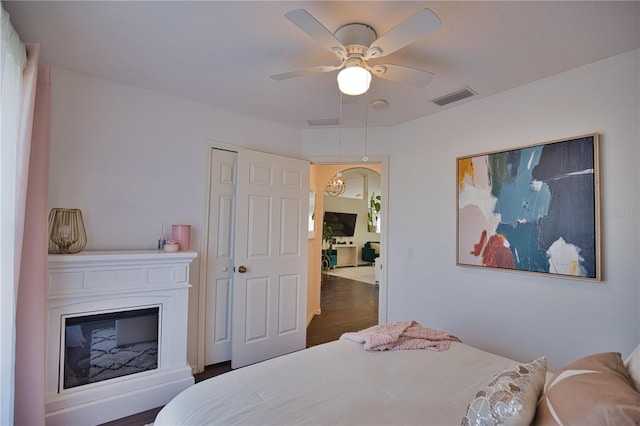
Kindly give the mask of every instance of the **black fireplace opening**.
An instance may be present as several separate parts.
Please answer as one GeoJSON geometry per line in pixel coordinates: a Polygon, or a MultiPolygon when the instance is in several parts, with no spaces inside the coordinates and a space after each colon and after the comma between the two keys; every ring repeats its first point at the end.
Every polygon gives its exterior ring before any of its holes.
{"type": "Polygon", "coordinates": [[[63,371],[63,390],[83,385],[146,371],[158,368],[158,349],[159,307],[137,309],[64,318],[63,371]]]}

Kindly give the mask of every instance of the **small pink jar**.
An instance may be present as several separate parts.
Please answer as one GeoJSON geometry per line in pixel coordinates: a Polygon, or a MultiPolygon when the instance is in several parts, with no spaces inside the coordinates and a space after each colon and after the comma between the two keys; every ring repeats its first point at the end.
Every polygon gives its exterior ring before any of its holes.
{"type": "Polygon", "coordinates": [[[165,252],[178,252],[179,250],[179,245],[178,241],[174,240],[169,240],[165,242],[164,249],[165,252]]]}

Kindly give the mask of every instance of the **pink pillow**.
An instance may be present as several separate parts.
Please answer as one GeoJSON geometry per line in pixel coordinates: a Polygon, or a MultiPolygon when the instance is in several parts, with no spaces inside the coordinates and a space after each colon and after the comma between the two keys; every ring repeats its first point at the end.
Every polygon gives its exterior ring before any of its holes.
{"type": "Polygon", "coordinates": [[[640,393],[634,388],[633,383],[619,353],[610,352],[591,355],[574,361],[564,368],[556,371],[546,385],[536,413],[534,425],[607,425],[640,424],[640,393]]]}

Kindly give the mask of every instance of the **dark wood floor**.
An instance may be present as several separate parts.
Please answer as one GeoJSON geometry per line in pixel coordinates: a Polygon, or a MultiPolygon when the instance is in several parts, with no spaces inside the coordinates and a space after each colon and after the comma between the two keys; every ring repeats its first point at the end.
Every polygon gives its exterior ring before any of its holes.
{"type": "MultiPolygon", "coordinates": [[[[316,315],[312,320],[307,329],[307,348],[338,339],[343,332],[356,331],[369,327],[378,323],[378,299],[379,287],[370,284],[329,275],[323,275],[323,282],[321,292],[321,315],[316,315]]],[[[150,410],[104,424],[103,426],[141,426],[152,423],[162,407],[150,410]]],[[[230,362],[224,362],[206,367],[204,372],[194,376],[196,382],[225,373],[231,370],[230,362]]]]}
{"type": "Polygon", "coordinates": [[[371,284],[351,280],[331,275],[323,275],[323,281],[321,291],[321,315],[316,315],[307,328],[307,347],[313,346],[338,339],[342,333],[349,331],[357,331],[378,324],[378,299],[379,287],[371,284]]]}

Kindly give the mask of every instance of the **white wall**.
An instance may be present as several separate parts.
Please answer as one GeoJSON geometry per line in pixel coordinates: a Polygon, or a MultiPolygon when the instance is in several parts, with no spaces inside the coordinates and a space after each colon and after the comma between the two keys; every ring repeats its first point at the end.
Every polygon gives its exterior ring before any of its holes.
{"type": "Polygon", "coordinates": [[[390,196],[388,262],[388,320],[415,319],[424,325],[453,332],[467,343],[521,360],[547,355],[553,370],[580,356],[601,351],[620,351],[625,357],[640,342],[640,202],[639,175],[640,145],[640,51],[636,50],[396,127],[393,132],[393,140],[403,142],[390,145],[390,196]],[[456,242],[456,157],[586,134],[597,131],[601,136],[602,243],[604,282],[596,283],[511,272],[455,266],[456,242]],[[408,246],[414,247],[414,258],[408,258],[408,246]]]}
{"type": "MultiPolygon", "coordinates": [[[[49,207],[69,207],[82,209],[88,236],[87,250],[136,249],[155,249],[162,225],[169,237],[171,224],[192,224],[191,249],[199,252],[201,247],[207,160],[206,147],[211,140],[300,158],[300,131],[205,105],[61,69],[54,67],[52,79],[52,115],[49,207]]],[[[190,301],[189,360],[195,366],[198,270],[199,259],[192,263],[190,301]]]]}
{"type": "MultiPolygon", "coordinates": [[[[303,136],[302,152],[305,158],[311,159],[316,163],[337,163],[339,158],[342,163],[356,164],[363,163],[362,159],[365,152],[365,130],[360,128],[343,128],[342,133],[342,139],[340,143],[339,129],[334,127],[307,129],[302,132],[303,136]]],[[[366,132],[367,136],[366,151],[369,158],[369,163],[379,162],[380,158],[389,154],[391,144],[395,142],[402,144],[402,141],[394,141],[392,134],[393,129],[386,127],[372,127],[366,132]]]]}
{"type": "MultiPolygon", "coordinates": [[[[206,164],[205,147],[209,141],[217,141],[296,157],[300,157],[300,131],[193,102],[60,69],[53,68],[53,107],[50,206],[82,208],[87,226],[88,250],[105,249],[134,249],[155,248],[162,224],[183,223],[191,224],[198,228],[202,218],[206,164]]],[[[198,249],[200,236],[195,228],[195,242],[192,235],[192,249],[198,249]]]]}

